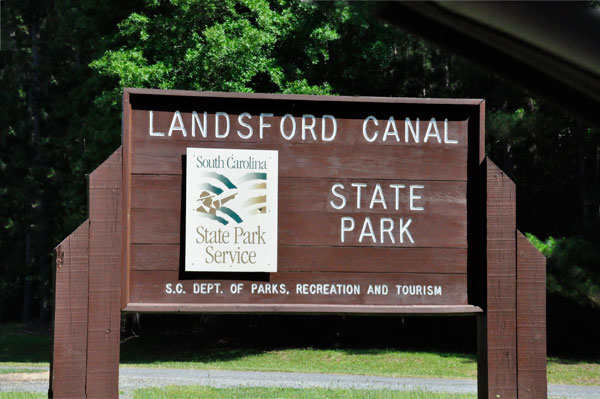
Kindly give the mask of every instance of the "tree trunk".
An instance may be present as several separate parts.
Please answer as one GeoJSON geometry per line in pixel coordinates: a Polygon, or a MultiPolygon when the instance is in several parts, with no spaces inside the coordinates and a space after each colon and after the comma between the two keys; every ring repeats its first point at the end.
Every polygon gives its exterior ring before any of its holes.
{"type": "Polygon", "coordinates": [[[587,206],[587,197],[585,179],[585,169],[584,136],[583,131],[585,130],[579,126],[575,127],[576,131],[577,155],[578,182],[579,188],[580,216],[582,220],[581,227],[584,233],[585,232],[589,231],[589,216],[587,206]]]}
{"type": "MultiPolygon", "coordinates": [[[[40,186],[40,181],[32,188],[31,205],[33,220],[30,225],[33,242],[33,254],[32,261],[40,278],[38,286],[39,294],[39,317],[38,322],[47,325],[49,318],[47,281],[49,277],[48,269],[49,265],[45,245],[45,236],[43,229],[45,222],[43,191],[40,186]]],[[[38,167],[42,166],[42,118],[40,105],[42,88],[40,47],[40,19],[34,18],[29,24],[32,70],[32,84],[28,94],[28,106],[32,123],[32,141],[35,152],[35,165],[38,167]]]]}
{"type": "MultiPolygon", "coordinates": [[[[600,184],[600,143],[596,145],[596,161],[594,167],[594,181],[592,182],[593,186],[597,191],[600,184]]],[[[595,202],[596,224],[600,226],[600,198],[598,198],[598,192],[596,191],[595,196],[596,201],[595,202]]]]}
{"type": "MultiPolygon", "coordinates": [[[[27,272],[25,279],[23,283],[23,303],[21,311],[21,323],[27,324],[31,322],[32,318],[33,296],[33,291],[32,282],[30,277],[27,272]]],[[[25,257],[24,262],[25,266],[25,270],[29,271],[31,266],[31,261],[32,255],[30,242],[31,244],[30,232],[28,231],[25,235],[25,257]]]]}

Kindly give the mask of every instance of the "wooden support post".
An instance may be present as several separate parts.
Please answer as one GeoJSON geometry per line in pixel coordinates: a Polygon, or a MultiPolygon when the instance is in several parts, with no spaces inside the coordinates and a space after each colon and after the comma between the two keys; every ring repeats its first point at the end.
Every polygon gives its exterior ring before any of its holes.
{"type": "Polygon", "coordinates": [[[120,148],[89,176],[90,245],[89,262],[89,311],[86,382],[86,398],[118,398],[119,350],[120,334],[121,242],[122,152],[120,148]]]}
{"type": "Polygon", "coordinates": [[[86,382],[87,344],[88,316],[88,285],[89,221],[87,220],[55,248],[55,255],[56,267],[54,276],[55,284],[54,316],[53,321],[53,350],[50,371],[50,377],[49,398],[84,398],[86,382]]]}
{"type": "Polygon", "coordinates": [[[486,276],[486,302],[485,315],[479,317],[478,324],[479,348],[478,365],[478,395],[480,399],[517,399],[517,360],[516,297],[517,293],[516,272],[516,191],[514,183],[492,162],[486,159],[486,221],[487,225],[486,244],[487,269],[486,276]]]}
{"type": "Polygon", "coordinates": [[[546,349],[546,258],[518,231],[517,236],[517,347],[518,373],[518,399],[536,399],[547,398],[546,349]]]}

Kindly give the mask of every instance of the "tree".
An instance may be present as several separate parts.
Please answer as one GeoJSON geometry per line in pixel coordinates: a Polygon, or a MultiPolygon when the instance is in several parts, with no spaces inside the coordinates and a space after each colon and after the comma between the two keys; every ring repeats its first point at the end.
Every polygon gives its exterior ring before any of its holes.
{"type": "Polygon", "coordinates": [[[542,237],[579,235],[597,247],[600,235],[600,133],[517,87],[457,57],[375,19],[378,3],[348,2],[307,3],[296,0],[129,0],[113,3],[84,0],[26,1],[8,0],[2,4],[4,39],[0,60],[0,225],[2,229],[0,271],[0,304],[24,303],[22,308],[0,305],[0,319],[46,320],[51,276],[51,249],[87,217],[86,176],[120,145],[121,94],[124,87],[143,87],[225,91],[429,97],[486,98],[488,154],[518,183],[519,228],[542,237]]]}

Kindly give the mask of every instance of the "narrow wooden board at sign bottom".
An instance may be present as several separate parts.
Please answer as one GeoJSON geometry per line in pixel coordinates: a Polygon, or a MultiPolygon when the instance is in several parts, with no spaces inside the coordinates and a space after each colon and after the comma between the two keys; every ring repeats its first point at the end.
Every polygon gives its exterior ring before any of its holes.
{"type": "Polygon", "coordinates": [[[126,312],[149,313],[261,313],[327,314],[382,315],[413,315],[417,314],[432,315],[454,315],[469,316],[484,312],[480,307],[471,305],[445,305],[389,306],[334,305],[300,305],[296,304],[284,305],[262,305],[240,304],[188,304],[184,303],[164,304],[131,303],[122,311],[126,312]]]}
{"type": "Polygon", "coordinates": [[[237,304],[235,303],[281,305],[297,304],[340,305],[385,305],[389,306],[412,305],[467,305],[467,274],[373,273],[316,273],[292,272],[264,273],[264,279],[251,281],[232,273],[219,273],[205,276],[201,273],[191,273],[193,279],[181,279],[179,272],[173,271],[132,271],[130,276],[131,290],[130,302],[146,303],[237,304]]]}

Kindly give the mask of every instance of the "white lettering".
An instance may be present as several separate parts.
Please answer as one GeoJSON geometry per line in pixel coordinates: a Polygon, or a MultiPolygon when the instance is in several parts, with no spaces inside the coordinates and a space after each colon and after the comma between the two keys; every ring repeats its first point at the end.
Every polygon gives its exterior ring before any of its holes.
{"type": "Polygon", "coordinates": [[[330,200],[330,205],[335,209],[339,210],[344,208],[346,204],[346,197],[342,194],[337,192],[335,188],[341,188],[342,190],[344,189],[344,185],[340,183],[336,183],[332,185],[331,189],[331,193],[342,201],[340,205],[336,205],[333,201],[334,200],[330,200]]]}
{"type": "Polygon", "coordinates": [[[192,116],[192,137],[196,137],[196,125],[197,125],[200,131],[201,135],[205,138],[207,137],[207,112],[203,112],[203,123],[200,122],[199,114],[195,111],[193,111],[192,116]]]}
{"type": "Polygon", "coordinates": [[[363,135],[366,141],[369,142],[374,142],[377,138],[379,132],[376,130],[374,131],[374,135],[370,137],[368,136],[367,131],[367,125],[370,119],[371,120],[372,120],[375,125],[376,126],[380,125],[379,124],[376,118],[372,116],[369,116],[364,120],[363,125],[363,135]]]}
{"type": "Polygon", "coordinates": [[[149,112],[149,135],[151,136],[155,136],[160,137],[165,135],[165,133],[164,132],[154,131],[153,126],[153,112],[151,109],[149,112]]]}
{"type": "Polygon", "coordinates": [[[337,133],[337,121],[335,117],[331,115],[323,115],[322,118],[322,141],[326,142],[333,141],[337,133]],[[326,122],[327,120],[331,120],[333,125],[333,129],[330,135],[328,137],[326,134],[326,122]]]}
{"type": "Polygon", "coordinates": [[[425,144],[427,142],[429,137],[434,137],[437,139],[438,143],[442,142],[437,124],[435,118],[431,118],[427,130],[424,140],[425,144]],[[435,133],[436,134],[431,134],[430,131],[431,133],[432,127],[435,133]]]}
{"type": "Polygon", "coordinates": [[[341,242],[344,243],[345,241],[345,232],[353,231],[353,230],[355,226],[354,218],[352,217],[342,217],[341,220],[341,242]],[[350,226],[346,226],[346,222],[350,222],[350,226]]]}
{"type": "Polygon", "coordinates": [[[379,203],[383,205],[383,209],[387,209],[387,207],[383,193],[382,189],[379,183],[377,183],[373,192],[372,198],[369,207],[371,209],[373,209],[373,206],[375,203],[379,203]]]}
{"type": "Polygon", "coordinates": [[[294,136],[296,131],[296,122],[294,117],[290,114],[285,114],[282,118],[280,124],[280,130],[282,137],[283,137],[287,140],[291,140],[294,136]],[[289,136],[285,134],[285,122],[288,118],[291,120],[292,124],[292,130],[289,136]]]}
{"type": "Polygon", "coordinates": [[[178,130],[182,132],[183,137],[187,137],[187,133],[185,127],[184,127],[180,111],[175,111],[170,128],[168,134],[169,138],[170,136],[171,138],[173,131],[178,130]],[[176,126],[175,125],[176,121],[180,125],[176,126]]]}
{"type": "Polygon", "coordinates": [[[448,121],[447,117],[444,121],[444,142],[448,144],[457,144],[458,142],[458,140],[449,139],[448,132],[448,121]]]}
{"type": "Polygon", "coordinates": [[[416,195],[414,191],[416,189],[422,189],[425,187],[422,185],[411,185],[410,188],[409,203],[410,201],[410,210],[419,211],[425,210],[424,209],[424,207],[420,206],[415,206],[414,204],[414,200],[417,199],[422,199],[421,195],[416,195]]]}
{"type": "Polygon", "coordinates": [[[406,224],[404,224],[404,219],[400,217],[400,228],[399,232],[400,244],[404,243],[404,235],[406,234],[411,243],[415,243],[414,242],[413,238],[408,228],[412,221],[412,218],[409,218],[406,224]]]}
{"type": "Polygon", "coordinates": [[[262,140],[264,136],[263,133],[264,132],[264,128],[269,127],[273,126],[272,125],[264,122],[264,118],[267,117],[273,117],[273,113],[261,113],[259,117],[259,138],[262,140]]]}
{"type": "Polygon", "coordinates": [[[316,141],[317,139],[314,129],[314,128],[316,124],[316,119],[314,115],[308,114],[304,114],[302,117],[302,140],[306,140],[306,132],[307,130],[311,132],[312,139],[316,141]],[[307,122],[308,118],[312,120],[312,123],[308,124],[307,122]]]}
{"type": "Polygon", "coordinates": [[[241,119],[246,118],[250,119],[251,115],[246,112],[242,112],[238,117],[238,123],[247,129],[248,129],[248,133],[247,134],[243,134],[240,130],[237,130],[237,133],[240,138],[244,139],[248,139],[252,137],[253,133],[253,129],[251,125],[247,123],[246,123],[241,119]]]}
{"type": "Polygon", "coordinates": [[[395,137],[397,142],[400,142],[400,140],[397,129],[395,121],[393,117],[394,116],[390,116],[387,123],[383,138],[383,142],[384,140],[385,142],[388,135],[393,136],[395,137]],[[393,135],[391,132],[390,127],[393,128],[393,135]]]}
{"type": "Polygon", "coordinates": [[[415,143],[419,143],[419,118],[417,118],[415,123],[416,127],[416,131],[415,129],[412,125],[410,118],[407,117],[405,120],[405,142],[409,143],[409,131],[412,136],[415,143]]]}
{"type": "Polygon", "coordinates": [[[229,135],[230,127],[230,119],[228,114],[224,112],[216,112],[215,117],[215,137],[218,138],[225,138],[229,135]],[[226,122],[226,129],[224,133],[221,133],[219,128],[220,124],[219,121],[219,117],[224,117],[226,122]]]}
{"type": "Polygon", "coordinates": [[[392,218],[381,218],[380,221],[380,241],[382,244],[385,243],[385,233],[387,233],[390,239],[392,244],[394,244],[395,240],[392,233],[394,226],[394,222],[392,218]],[[386,223],[389,223],[388,227],[385,226],[386,223]]]}
{"type": "Polygon", "coordinates": [[[399,210],[399,189],[401,188],[405,188],[405,185],[401,184],[391,184],[388,186],[395,189],[395,210],[399,210]]]}
{"type": "Polygon", "coordinates": [[[375,235],[370,218],[371,217],[366,217],[363,224],[363,227],[360,234],[359,238],[359,242],[362,243],[364,237],[371,237],[373,243],[377,243],[375,235]],[[368,227],[369,232],[366,232],[366,231],[368,227]]]}
{"type": "Polygon", "coordinates": [[[351,183],[351,186],[356,188],[357,200],[357,206],[356,204],[357,209],[360,209],[361,195],[361,190],[363,187],[367,187],[367,184],[365,183],[351,183]]]}

